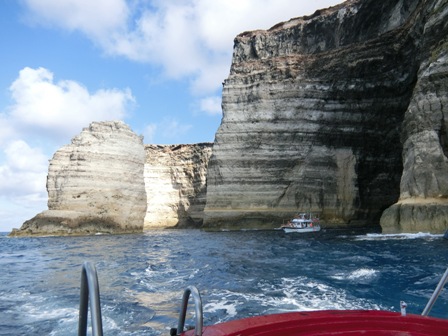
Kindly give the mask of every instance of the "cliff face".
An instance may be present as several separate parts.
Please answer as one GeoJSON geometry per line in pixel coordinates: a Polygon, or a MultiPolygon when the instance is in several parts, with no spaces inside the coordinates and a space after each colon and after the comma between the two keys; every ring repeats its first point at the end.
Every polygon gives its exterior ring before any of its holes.
{"type": "Polygon", "coordinates": [[[143,174],[145,155],[142,139],[130,130],[128,126],[121,122],[93,122],[89,127],[84,129],[78,136],[73,139],[71,144],[63,147],[56,152],[50,162],[49,171],[47,179],[48,201],[48,210],[41,213],[24,223],[20,230],[13,231],[10,235],[45,235],[54,234],[61,235],[99,233],[121,233],[142,232],[147,205],[143,174]]]}
{"type": "Polygon", "coordinates": [[[444,231],[448,226],[448,0],[348,0],[343,4],[279,24],[266,31],[245,32],[236,37],[230,74],[223,87],[223,118],[213,144],[177,145],[165,146],[147,145],[121,122],[94,123],[54,155],[50,165],[47,187],[49,194],[48,210],[28,221],[11,235],[50,234],[74,234],[100,232],[123,233],[158,227],[203,227],[208,229],[276,227],[299,210],[318,212],[326,227],[382,226],[384,232],[444,231]]]}
{"type": "Polygon", "coordinates": [[[447,81],[446,77],[447,0],[393,0],[389,1],[353,0],[308,16],[279,24],[268,30],[242,33],[235,39],[233,59],[230,74],[223,87],[223,119],[216,135],[213,153],[209,164],[205,226],[211,228],[226,226],[235,227],[261,226],[274,227],[299,210],[319,211],[326,226],[378,225],[383,210],[407,195],[431,196],[443,201],[447,194],[446,144],[444,118],[447,81]],[[426,158],[432,163],[421,163],[426,158]]]}
{"type": "Polygon", "coordinates": [[[381,225],[384,232],[416,232],[421,231],[442,232],[448,228],[448,141],[446,133],[448,122],[448,1],[433,1],[431,6],[426,7],[428,18],[423,23],[423,34],[420,44],[421,61],[418,71],[417,81],[412,93],[412,98],[404,116],[402,137],[403,149],[403,173],[401,179],[399,201],[384,212],[381,218],[381,225]]]}
{"type": "Polygon", "coordinates": [[[203,210],[205,205],[207,166],[212,150],[212,143],[201,143],[190,145],[146,145],[145,181],[148,206],[146,214],[144,228],[148,229],[160,227],[201,227],[203,220],[203,210]]]}

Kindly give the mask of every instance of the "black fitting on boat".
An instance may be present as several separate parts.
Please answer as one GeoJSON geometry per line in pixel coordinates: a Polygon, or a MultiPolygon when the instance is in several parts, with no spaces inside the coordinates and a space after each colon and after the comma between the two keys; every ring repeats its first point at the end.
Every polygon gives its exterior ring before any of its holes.
{"type": "Polygon", "coordinates": [[[92,336],[101,336],[103,335],[99,288],[97,273],[95,266],[88,262],[85,262],[82,267],[80,294],[79,323],[78,321],[78,336],[86,336],[87,332],[88,308],[89,300],[90,302],[92,334],[92,336]]]}

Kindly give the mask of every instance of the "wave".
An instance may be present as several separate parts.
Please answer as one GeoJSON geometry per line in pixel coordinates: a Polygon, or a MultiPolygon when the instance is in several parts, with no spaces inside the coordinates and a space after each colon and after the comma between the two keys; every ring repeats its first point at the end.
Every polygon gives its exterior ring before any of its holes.
{"type": "Polygon", "coordinates": [[[338,273],[330,277],[336,280],[346,280],[357,281],[357,282],[361,281],[365,282],[366,281],[371,280],[377,276],[378,272],[377,270],[365,268],[361,268],[346,274],[342,273],[338,273]]]}
{"type": "MultiPolygon", "coordinates": [[[[183,290],[190,285],[196,285],[204,301],[204,325],[246,317],[285,312],[336,309],[368,309],[399,310],[396,305],[401,299],[409,303],[409,313],[421,313],[447,264],[446,242],[436,235],[426,233],[393,235],[333,236],[329,239],[293,237],[265,232],[210,233],[199,231],[175,231],[156,231],[150,235],[135,235],[88,237],[64,237],[60,239],[3,239],[0,245],[0,265],[2,269],[0,285],[0,335],[70,335],[77,328],[80,265],[87,259],[96,263],[99,277],[104,331],[109,336],[128,335],[136,336],[165,334],[169,328],[176,327],[183,290]]],[[[443,292],[432,312],[437,317],[446,317],[447,296],[443,292]]],[[[194,320],[193,308],[189,307],[187,320],[194,320]]]]}
{"type": "MultiPolygon", "coordinates": [[[[216,323],[228,321],[238,317],[238,318],[258,315],[297,311],[307,311],[339,309],[391,309],[380,305],[363,298],[356,298],[352,296],[344,289],[338,288],[318,280],[302,276],[299,277],[282,278],[275,284],[269,281],[262,281],[254,288],[252,293],[224,290],[226,291],[215,291],[209,294],[206,299],[207,303],[204,306],[204,313],[215,320],[211,322],[216,323]]],[[[377,271],[369,269],[358,269],[345,277],[350,279],[371,278],[376,276],[377,271]]]]}
{"type": "Polygon", "coordinates": [[[419,232],[417,233],[411,233],[389,234],[370,234],[354,236],[355,241],[356,240],[399,240],[420,239],[434,239],[443,238],[443,234],[433,234],[426,232],[419,232]]]}

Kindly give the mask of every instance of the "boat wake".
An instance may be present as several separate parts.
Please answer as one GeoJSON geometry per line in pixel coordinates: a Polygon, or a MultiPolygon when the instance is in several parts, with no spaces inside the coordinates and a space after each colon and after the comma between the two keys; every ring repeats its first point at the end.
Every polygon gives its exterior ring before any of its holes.
{"type": "MultiPolygon", "coordinates": [[[[389,310],[393,307],[383,307],[374,302],[367,299],[353,297],[346,290],[303,276],[298,277],[282,278],[275,284],[271,281],[260,281],[252,293],[224,290],[216,290],[203,296],[205,324],[212,324],[226,322],[237,318],[298,311],[333,310],[347,309],[352,310],[358,309],[389,310]]],[[[359,278],[375,278],[376,270],[361,269],[347,275],[340,275],[339,280],[348,279],[359,280],[359,278]]]]}

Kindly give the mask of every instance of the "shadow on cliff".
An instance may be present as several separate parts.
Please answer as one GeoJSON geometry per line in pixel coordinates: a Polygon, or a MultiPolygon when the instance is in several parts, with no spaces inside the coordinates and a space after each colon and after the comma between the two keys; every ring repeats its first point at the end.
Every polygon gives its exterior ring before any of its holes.
{"type": "Polygon", "coordinates": [[[389,22],[380,15],[373,17],[372,13],[390,13],[391,9],[378,12],[378,6],[396,6],[374,1],[367,1],[365,6],[361,6],[353,21],[343,23],[352,29],[345,29],[344,47],[326,55],[318,55],[312,67],[307,71],[310,78],[320,78],[329,88],[323,101],[321,109],[327,112],[337,105],[337,112],[325,120],[319,121],[318,144],[336,151],[346,148],[352,151],[356,159],[355,171],[358,194],[356,208],[352,221],[359,221],[369,225],[378,225],[382,212],[388,207],[398,201],[400,194],[400,180],[403,172],[401,132],[405,113],[409,105],[417,79],[417,74],[420,64],[417,39],[422,36],[421,27],[418,22],[418,6],[416,1],[407,1],[403,10],[403,25],[395,29],[382,33],[382,29],[389,22]],[[335,62],[335,52],[338,56],[335,62]]]}

